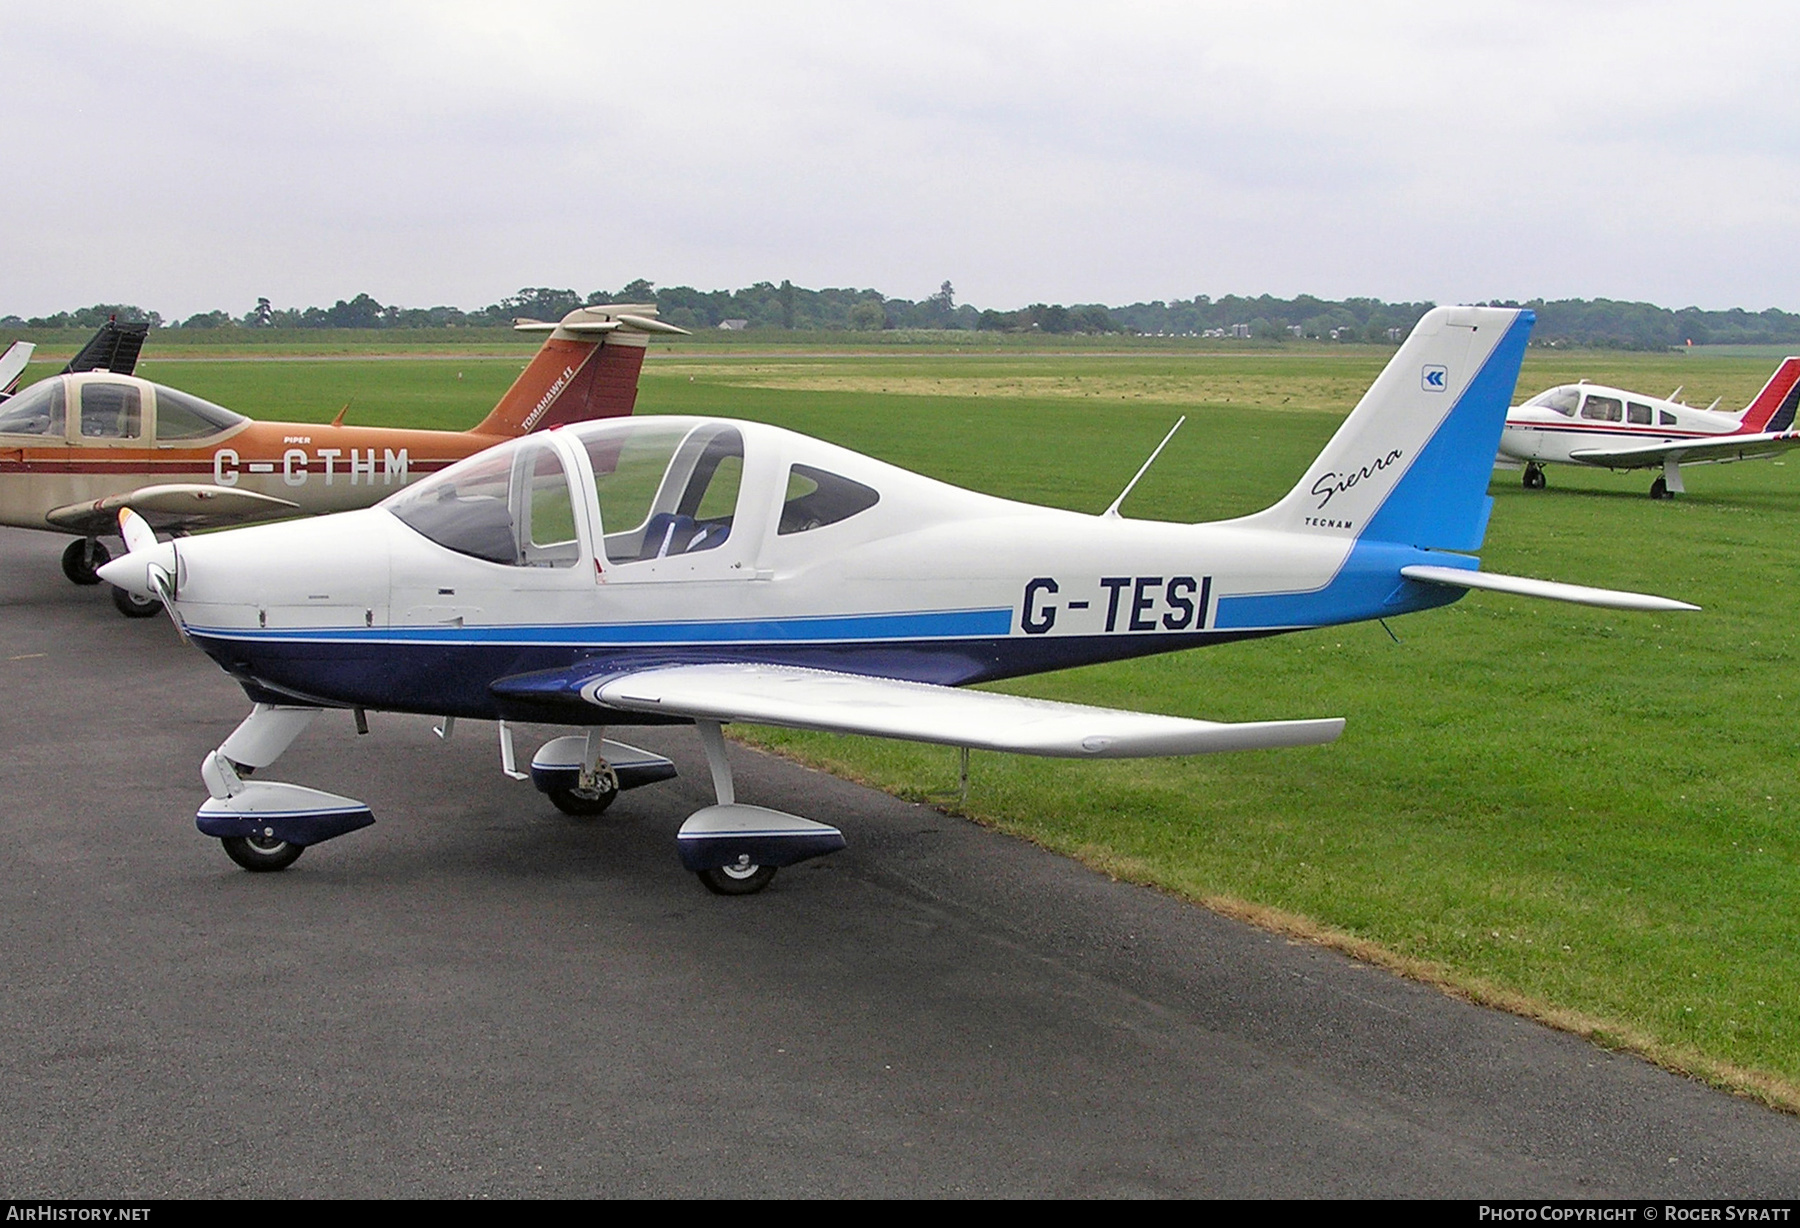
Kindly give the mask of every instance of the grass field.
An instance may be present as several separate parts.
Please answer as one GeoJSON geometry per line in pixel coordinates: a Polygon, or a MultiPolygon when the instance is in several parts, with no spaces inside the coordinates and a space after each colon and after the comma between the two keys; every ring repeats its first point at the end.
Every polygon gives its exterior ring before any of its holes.
{"type": "MultiPolygon", "coordinates": [[[[1472,996],[1541,1017],[1794,1109],[1800,1098],[1800,788],[1796,787],[1797,636],[1785,597],[1799,585],[1800,457],[1793,461],[1690,469],[1687,498],[1661,503],[1644,497],[1651,477],[1552,468],[1547,492],[1522,491],[1516,475],[1497,475],[1484,565],[1498,571],[1667,593],[1705,606],[1697,615],[1631,615],[1486,595],[1390,623],[1320,631],[1008,683],[1018,693],[1230,720],[1345,715],[1349,729],[1334,747],[1174,760],[1075,764],[977,753],[967,805],[957,804],[954,750],[755,730],[751,740],[1017,833],[1102,868],[1311,939],[1327,941],[1472,996]]],[[[1390,353],[1356,346],[1339,351],[1127,354],[658,356],[645,369],[639,412],[726,414],[784,424],[974,489],[1091,512],[1103,509],[1180,412],[1191,419],[1126,506],[1128,514],[1184,521],[1230,516],[1263,506],[1288,489],[1390,353]]],[[[258,416],[324,420],[349,401],[351,422],[466,426],[481,418],[524,361],[519,356],[323,362],[147,360],[141,372],[258,416]]],[[[1762,352],[1646,355],[1538,350],[1528,357],[1520,396],[1578,377],[1741,407],[1775,364],[1762,352]]]]}

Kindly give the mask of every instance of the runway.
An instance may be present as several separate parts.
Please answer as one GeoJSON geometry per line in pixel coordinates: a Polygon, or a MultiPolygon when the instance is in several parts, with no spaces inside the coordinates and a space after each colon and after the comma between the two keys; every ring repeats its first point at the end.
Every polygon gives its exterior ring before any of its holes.
{"type": "MultiPolygon", "coordinates": [[[[326,713],[268,775],[351,795],[372,805],[378,825],[314,849],[281,875],[245,874],[193,828],[201,759],[249,709],[237,686],[178,638],[168,619],[125,621],[100,589],[75,589],[56,566],[63,538],[0,530],[0,799],[0,1193],[8,1197],[1101,1196],[1791,1197],[1800,1186],[1800,1122],[1551,1031],[1137,888],[960,820],[733,746],[739,799],[824,819],[845,830],[849,851],[784,871],[763,895],[720,900],[678,866],[674,830],[712,796],[696,735],[687,728],[617,734],[676,759],[682,778],[628,794],[598,821],[564,818],[528,785],[501,776],[492,726],[464,723],[445,745],[420,717],[378,716],[359,738],[348,714],[326,713]]],[[[522,754],[550,731],[521,730],[522,754]]]]}

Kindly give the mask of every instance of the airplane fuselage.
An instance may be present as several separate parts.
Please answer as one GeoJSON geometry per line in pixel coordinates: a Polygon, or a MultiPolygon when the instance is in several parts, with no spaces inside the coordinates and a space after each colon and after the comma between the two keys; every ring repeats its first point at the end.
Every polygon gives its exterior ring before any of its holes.
{"type": "MultiPolygon", "coordinates": [[[[527,527],[515,560],[475,557],[416,530],[402,514],[434,529],[441,501],[383,506],[315,522],[266,526],[164,546],[176,566],[175,607],[193,640],[261,700],[580,724],[639,723],[648,718],[598,709],[553,679],[537,690],[529,676],[591,666],[595,675],[658,664],[731,659],[957,685],[1421,609],[1452,602],[1461,592],[1394,579],[1399,565],[1474,566],[1471,557],[1357,540],[1355,530],[1298,535],[1237,522],[1182,526],[1026,506],[956,488],[775,428],[749,423],[652,419],[534,436],[540,466],[572,474],[574,482],[556,481],[557,541],[532,547],[527,527]],[[727,532],[719,544],[657,556],[656,516],[703,507],[708,497],[677,451],[655,508],[613,533],[589,477],[608,444],[651,426],[730,444],[738,488],[710,511],[727,532]],[[874,495],[866,507],[828,523],[798,527],[790,475],[797,470],[874,495]]],[[[457,515],[481,509],[484,488],[468,482],[457,515]]]]}
{"type": "Polygon", "coordinates": [[[1632,445],[1709,439],[1738,432],[1741,424],[1738,415],[1688,406],[1675,402],[1598,385],[1582,384],[1554,388],[1509,411],[1500,441],[1499,456],[1515,462],[1588,464],[1575,454],[1632,445]]]}
{"type": "MultiPolygon", "coordinates": [[[[0,431],[0,525],[68,532],[79,528],[46,519],[51,511],[106,499],[154,484],[192,484],[265,495],[294,505],[293,514],[333,512],[368,506],[418,479],[506,439],[503,435],[238,420],[197,437],[169,438],[159,425],[158,402],[184,395],[137,378],[96,373],[56,377],[65,386],[64,405],[54,417],[20,419],[15,425],[43,426],[39,431],[0,431]],[[98,391],[114,403],[129,395],[132,412],[84,419],[72,408],[98,391]]],[[[22,401],[40,386],[36,384],[15,400],[22,401]]]]}

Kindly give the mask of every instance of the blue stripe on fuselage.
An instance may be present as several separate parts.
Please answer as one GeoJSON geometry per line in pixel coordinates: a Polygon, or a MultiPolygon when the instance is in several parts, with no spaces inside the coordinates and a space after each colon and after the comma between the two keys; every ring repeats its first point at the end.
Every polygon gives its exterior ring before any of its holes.
{"type": "Polygon", "coordinates": [[[1399,576],[1401,566],[1428,565],[1475,569],[1479,560],[1469,556],[1358,539],[1333,580],[1318,590],[1219,598],[1213,626],[1219,630],[1266,630],[1306,628],[1394,616],[1445,605],[1460,599],[1465,590],[1416,583],[1399,576]]]}
{"type": "Polygon", "coordinates": [[[612,646],[667,646],[944,639],[1003,636],[1011,631],[1013,610],[999,609],[838,616],[654,623],[554,624],[480,627],[430,626],[260,629],[189,627],[190,634],[238,640],[375,643],[612,646]]]}

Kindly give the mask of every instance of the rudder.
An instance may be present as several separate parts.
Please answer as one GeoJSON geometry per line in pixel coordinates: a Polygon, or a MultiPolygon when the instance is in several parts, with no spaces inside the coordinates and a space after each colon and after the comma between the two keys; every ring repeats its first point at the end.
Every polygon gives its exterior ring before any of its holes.
{"type": "Polygon", "coordinates": [[[1762,390],[1741,415],[1738,433],[1751,434],[1784,432],[1793,428],[1797,407],[1800,403],[1800,357],[1788,357],[1783,360],[1762,390]]]}

